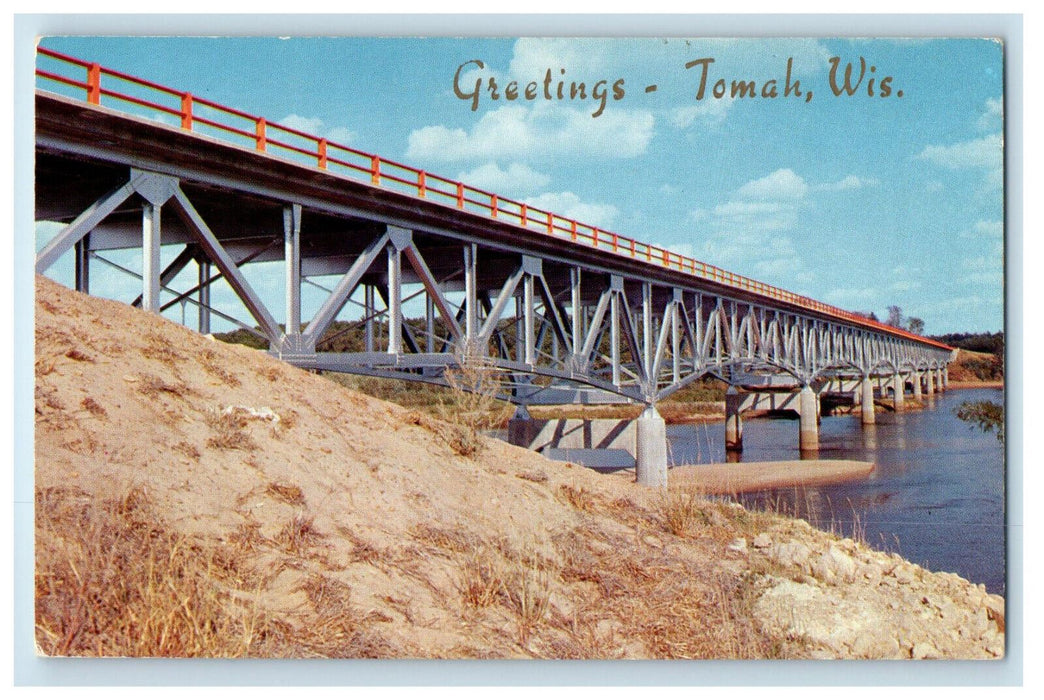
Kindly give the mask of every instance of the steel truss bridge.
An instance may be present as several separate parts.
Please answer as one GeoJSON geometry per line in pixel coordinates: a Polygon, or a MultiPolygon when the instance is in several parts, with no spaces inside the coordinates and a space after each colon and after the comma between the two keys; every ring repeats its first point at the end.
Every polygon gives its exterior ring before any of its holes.
{"type": "Polygon", "coordinates": [[[874,379],[889,378],[898,403],[908,381],[916,394],[945,384],[951,347],[669,251],[281,125],[192,95],[41,48],[38,53],[36,105],[36,221],[60,222],[64,227],[37,255],[36,271],[42,274],[64,255],[73,255],[76,289],[90,292],[90,271],[114,250],[141,250],[141,271],[123,270],[141,280],[140,295],[128,301],[156,313],[181,303],[197,307],[198,331],[207,333],[214,315],[262,338],[272,354],[299,367],[446,384],[456,368],[478,367],[497,373],[504,398],[518,405],[615,399],[648,405],[643,419],[658,420],[654,404],[700,378],[712,374],[747,392],[791,387],[813,392],[855,380],[866,390],[874,379]],[[250,265],[281,261],[286,312],[278,320],[264,298],[274,290],[253,288],[243,273],[250,265]],[[214,285],[230,286],[250,317],[243,321],[211,306],[214,285]],[[349,352],[332,352],[334,321],[348,322],[362,333],[361,347],[349,352]],[[325,299],[311,319],[301,318],[303,286],[322,288],[325,299]],[[195,267],[196,285],[173,290],[173,279],[195,267]],[[173,261],[161,268],[160,246],[178,246],[173,261]]]}

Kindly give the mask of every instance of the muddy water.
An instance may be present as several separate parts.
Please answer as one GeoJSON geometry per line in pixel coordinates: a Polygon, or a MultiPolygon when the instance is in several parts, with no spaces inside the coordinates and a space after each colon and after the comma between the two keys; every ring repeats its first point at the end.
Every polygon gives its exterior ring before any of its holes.
{"type": "MultiPolygon", "coordinates": [[[[858,416],[824,416],[821,426],[819,458],[874,461],[876,468],[867,478],[836,485],[784,489],[741,496],[748,505],[768,506],[805,519],[823,528],[859,536],[875,547],[884,548],[932,570],[952,571],[1001,595],[1005,592],[1004,470],[1003,445],[993,436],[957,419],[953,411],[964,401],[1004,401],[1001,389],[963,389],[932,396],[925,410],[900,414],[877,410],[875,426],[862,427],[858,416]]],[[[767,461],[799,458],[797,420],[756,419],[744,421],[742,461],[767,461]]],[[[668,426],[669,458],[672,464],[724,462],[724,423],[668,426]]]]}

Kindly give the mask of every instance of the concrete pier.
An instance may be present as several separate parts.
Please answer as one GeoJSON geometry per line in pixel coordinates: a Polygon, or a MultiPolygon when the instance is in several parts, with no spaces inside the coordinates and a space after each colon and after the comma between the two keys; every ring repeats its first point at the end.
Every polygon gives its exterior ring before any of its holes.
{"type": "Polygon", "coordinates": [[[930,369],[925,371],[924,375],[925,381],[925,393],[930,396],[934,394],[934,371],[930,369]]]}
{"type": "Polygon", "coordinates": [[[922,401],[922,397],[921,374],[917,372],[912,373],[913,397],[918,402],[922,401]]]}
{"type": "Polygon", "coordinates": [[[804,385],[799,393],[799,408],[800,424],[799,445],[801,452],[818,452],[818,434],[817,411],[816,407],[817,399],[815,392],[810,385],[804,385]]]}
{"type": "Polygon", "coordinates": [[[905,383],[903,377],[897,372],[893,377],[892,381],[893,391],[894,410],[901,413],[904,409],[904,401],[905,383]]]}
{"type": "Polygon", "coordinates": [[[640,485],[657,488],[667,488],[667,457],[666,424],[654,405],[649,405],[637,420],[635,447],[636,467],[636,480],[640,485]]]}
{"type": "Polygon", "coordinates": [[[525,406],[520,405],[515,407],[515,411],[508,423],[508,442],[513,445],[519,446],[530,447],[534,442],[541,426],[542,425],[533,419],[525,406]]]}
{"type": "Polygon", "coordinates": [[[943,371],[941,368],[937,368],[935,372],[936,372],[936,387],[938,392],[942,393],[945,389],[943,378],[943,371]]]}
{"type": "Polygon", "coordinates": [[[741,411],[743,398],[735,387],[730,385],[725,396],[725,410],[726,414],[725,431],[725,447],[727,451],[741,452],[743,448],[742,435],[743,429],[741,411]]]}
{"type": "Polygon", "coordinates": [[[873,390],[873,386],[869,377],[865,377],[862,381],[861,386],[861,421],[863,425],[870,425],[875,424],[875,412],[873,390]]]}

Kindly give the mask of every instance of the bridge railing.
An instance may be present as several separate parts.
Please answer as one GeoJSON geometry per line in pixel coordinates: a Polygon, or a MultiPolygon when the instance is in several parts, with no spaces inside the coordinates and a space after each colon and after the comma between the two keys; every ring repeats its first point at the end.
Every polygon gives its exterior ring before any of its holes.
{"type": "Polygon", "coordinates": [[[109,107],[290,160],[384,188],[610,253],[656,265],[837,318],[872,329],[947,349],[944,345],[909,332],[682,255],[678,253],[584,223],[429,172],[238,110],[201,97],[41,47],[37,48],[42,66],[36,69],[36,77],[58,91],[96,105],[109,107]]]}

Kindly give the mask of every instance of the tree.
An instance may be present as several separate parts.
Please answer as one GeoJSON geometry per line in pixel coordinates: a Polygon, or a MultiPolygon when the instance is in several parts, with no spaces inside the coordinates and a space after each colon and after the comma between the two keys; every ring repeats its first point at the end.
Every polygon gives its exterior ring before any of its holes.
{"type": "Polygon", "coordinates": [[[915,317],[907,317],[907,326],[910,331],[915,334],[922,335],[925,329],[925,325],[922,319],[915,317]]]}
{"type": "Polygon", "coordinates": [[[1003,442],[1004,438],[1004,409],[1003,405],[988,401],[979,401],[975,402],[965,401],[955,411],[957,417],[963,421],[976,424],[985,432],[995,432],[997,439],[1003,442]]]}
{"type": "Polygon", "coordinates": [[[886,322],[889,325],[898,328],[902,328],[902,308],[896,305],[888,306],[888,318],[886,322]]]}

